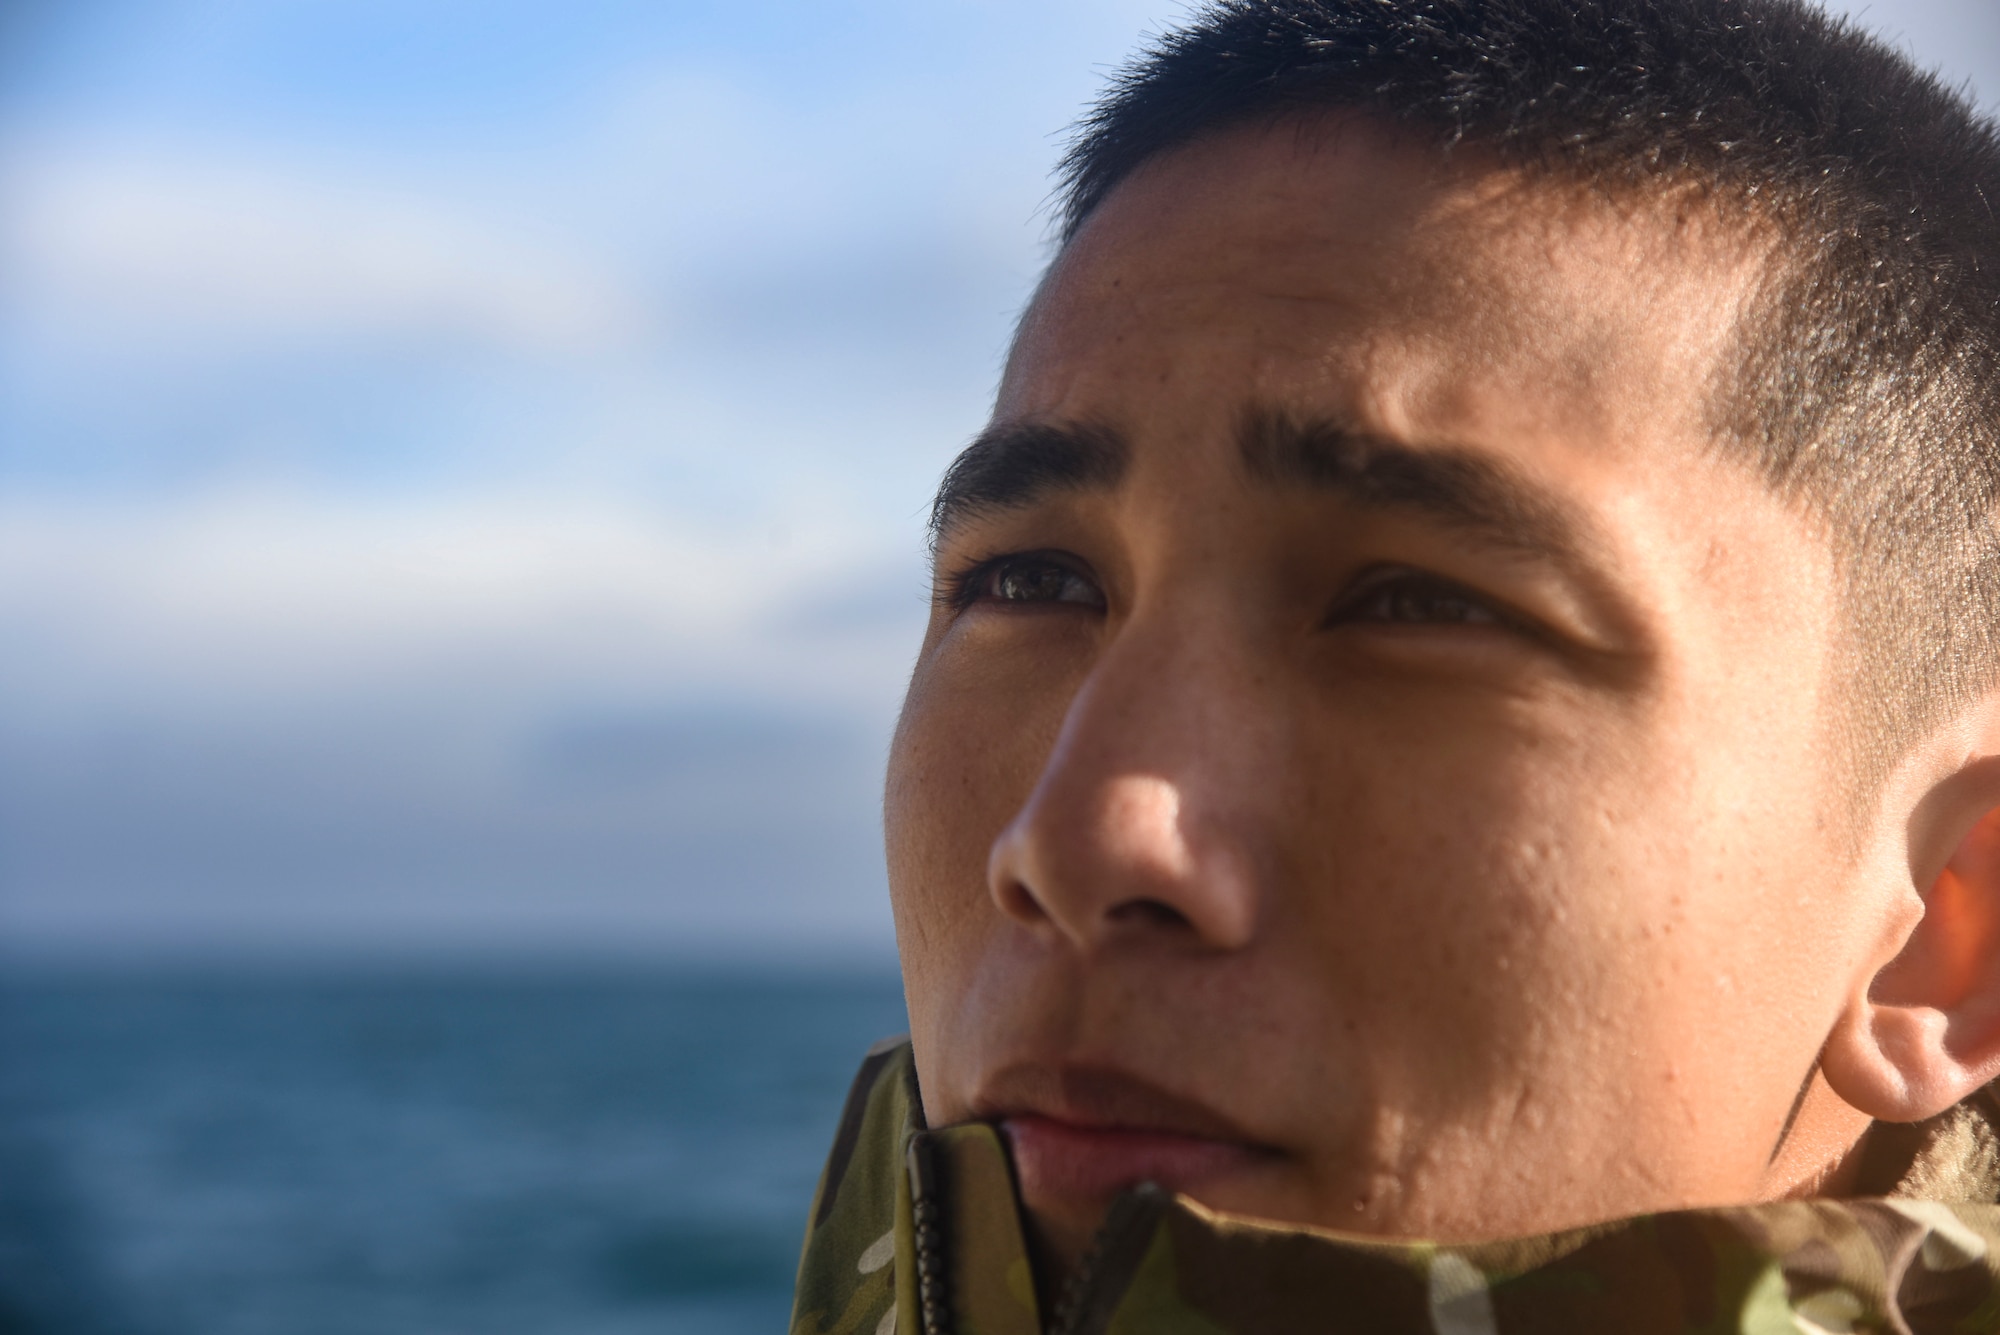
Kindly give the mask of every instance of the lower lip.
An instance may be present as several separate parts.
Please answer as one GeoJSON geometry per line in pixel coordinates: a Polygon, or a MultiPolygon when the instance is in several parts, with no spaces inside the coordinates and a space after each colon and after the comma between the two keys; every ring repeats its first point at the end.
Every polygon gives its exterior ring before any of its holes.
{"type": "Polygon", "coordinates": [[[1031,1200],[1101,1200],[1140,1183],[1151,1182],[1172,1191],[1187,1191],[1212,1178],[1251,1166],[1261,1156],[1250,1147],[1205,1138],[1139,1130],[1088,1127],[1033,1115],[1006,1118],[1000,1125],[1012,1149],[1015,1168],[1024,1195],[1031,1200]]]}

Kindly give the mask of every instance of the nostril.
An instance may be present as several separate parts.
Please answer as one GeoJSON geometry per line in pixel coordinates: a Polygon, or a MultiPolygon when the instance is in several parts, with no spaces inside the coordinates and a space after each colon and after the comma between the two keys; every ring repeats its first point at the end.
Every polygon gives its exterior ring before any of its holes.
{"type": "Polygon", "coordinates": [[[1183,912],[1160,900],[1144,898],[1126,901],[1115,906],[1108,915],[1111,921],[1167,927],[1191,928],[1193,924],[1183,912]]]}
{"type": "Polygon", "coordinates": [[[1033,923],[1044,921],[1049,916],[1045,908],[1030,889],[1018,879],[1006,878],[994,888],[994,898],[1003,912],[1020,922],[1033,923]]]}

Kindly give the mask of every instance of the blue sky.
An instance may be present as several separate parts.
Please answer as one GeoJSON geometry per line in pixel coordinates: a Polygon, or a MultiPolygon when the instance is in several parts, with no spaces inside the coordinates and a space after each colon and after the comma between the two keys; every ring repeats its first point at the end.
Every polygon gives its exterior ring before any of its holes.
{"type": "MultiPolygon", "coordinates": [[[[867,0],[740,4],[578,0],[67,0],[13,11],[0,86],[0,812],[0,936],[22,950],[887,950],[875,808],[882,751],[922,618],[921,511],[939,470],[981,422],[1009,325],[1041,262],[1049,172],[1063,129],[1137,37],[1180,11],[1152,0],[867,0]]],[[[2000,90],[2000,8],[1985,0],[1909,0],[1855,8],[1955,78],[2000,90]]]]}

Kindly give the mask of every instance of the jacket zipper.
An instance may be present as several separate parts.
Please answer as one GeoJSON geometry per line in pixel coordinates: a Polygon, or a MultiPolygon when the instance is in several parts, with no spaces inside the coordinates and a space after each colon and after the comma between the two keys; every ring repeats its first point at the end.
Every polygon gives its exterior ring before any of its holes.
{"type": "Polygon", "coordinates": [[[1137,1232],[1152,1225],[1169,1196],[1155,1183],[1145,1182],[1118,1196],[1066,1284],[1046,1327],[1046,1335],[1085,1335],[1087,1324],[1095,1313],[1098,1282],[1111,1257],[1123,1255],[1128,1243],[1137,1241],[1137,1232]]]}
{"type": "Polygon", "coordinates": [[[938,1183],[933,1147],[927,1134],[920,1133],[911,1138],[908,1149],[908,1177],[911,1193],[917,1284],[922,1335],[950,1335],[951,1328],[938,1183]]]}
{"type": "MultiPolygon", "coordinates": [[[[921,1335],[951,1335],[952,1322],[939,1176],[929,1135],[919,1133],[911,1138],[906,1159],[911,1193],[914,1246],[921,1335]]],[[[1086,1335],[1086,1327],[1095,1312],[1098,1280],[1112,1257],[1124,1257],[1136,1231],[1154,1222],[1169,1196],[1160,1187],[1148,1181],[1118,1196],[1063,1290],[1045,1327],[1046,1335],[1086,1335]]]]}

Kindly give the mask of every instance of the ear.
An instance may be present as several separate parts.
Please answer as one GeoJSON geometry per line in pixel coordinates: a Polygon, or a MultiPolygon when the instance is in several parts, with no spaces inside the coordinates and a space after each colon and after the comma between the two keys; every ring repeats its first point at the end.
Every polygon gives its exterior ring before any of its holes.
{"type": "Polygon", "coordinates": [[[1921,891],[1921,915],[1910,927],[1908,908],[1899,914],[1882,953],[1887,957],[1843,1011],[1822,1053],[1822,1069],[1834,1090],[1853,1107],[1881,1121],[1911,1122],[1937,1115],[2000,1075],[2000,754],[1987,754],[1966,763],[1932,786],[1916,805],[1909,821],[1909,890],[1921,891]]]}

